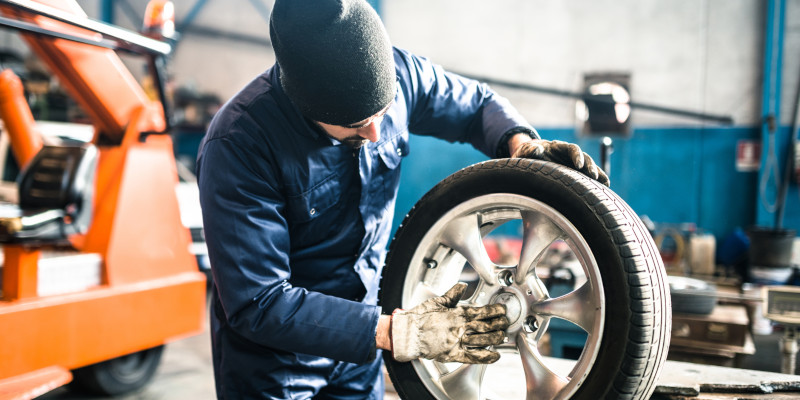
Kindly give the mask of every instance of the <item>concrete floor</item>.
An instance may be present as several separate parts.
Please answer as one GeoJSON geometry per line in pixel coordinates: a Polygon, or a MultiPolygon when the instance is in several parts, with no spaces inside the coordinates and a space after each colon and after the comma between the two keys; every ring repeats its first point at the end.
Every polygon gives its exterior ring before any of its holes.
{"type": "MultiPolygon", "coordinates": [[[[91,397],[98,400],[159,400],[163,399],[188,400],[195,400],[216,399],[215,395],[209,335],[207,329],[203,334],[178,341],[166,346],[162,361],[152,382],[139,392],[120,397],[91,397]]],[[[62,387],[40,398],[54,400],[86,400],[88,396],[71,393],[66,387],[62,387]]]]}
{"type": "MultiPolygon", "coordinates": [[[[209,331],[206,329],[202,334],[175,342],[166,346],[160,366],[153,380],[143,389],[135,393],[119,397],[90,397],[70,392],[67,387],[59,388],[38,399],[45,400],[192,400],[211,400],[216,399],[214,385],[209,331]]],[[[399,400],[397,394],[393,392],[387,376],[387,383],[388,389],[384,400],[399,400]]]]}
{"type": "MultiPolygon", "coordinates": [[[[63,387],[39,398],[47,400],[178,400],[213,400],[215,397],[209,333],[206,329],[202,334],[175,342],[166,346],[160,367],[151,383],[136,393],[114,398],[108,397],[88,397],[70,392],[68,388],[63,387]]],[[[776,372],[780,372],[780,354],[777,344],[782,334],[778,332],[769,335],[755,337],[756,355],[746,356],[737,363],[739,368],[776,372]]],[[[387,391],[385,400],[400,400],[387,377],[387,391]]],[[[521,369],[512,365],[499,370],[521,373],[521,369]]],[[[505,372],[499,376],[492,377],[492,379],[500,379],[509,378],[505,372]]],[[[501,398],[510,398],[503,393],[501,398]]],[[[797,364],[800,365],[800,357],[797,364]]]]}

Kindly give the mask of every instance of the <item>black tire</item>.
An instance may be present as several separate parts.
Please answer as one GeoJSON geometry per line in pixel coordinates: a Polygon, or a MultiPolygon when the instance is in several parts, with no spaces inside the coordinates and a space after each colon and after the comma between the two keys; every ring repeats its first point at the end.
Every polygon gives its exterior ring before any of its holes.
{"type": "Polygon", "coordinates": [[[711,314],[717,303],[717,293],[716,286],[701,280],[683,277],[673,276],[669,276],[669,282],[673,313],[705,315],[711,314]]]}
{"type": "MultiPolygon", "coordinates": [[[[442,181],[424,196],[407,215],[393,239],[382,276],[381,302],[384,312],[389,313],[396,308],[409,308],[415,304],[404,304],[404,288],[416,278],[409,278],[411,271],[419,261],[421,241],[430,241],[428,233],[449,212],[470,201],[478,201],[488,195],[510,194],[539,202],[559,213],[578,230],[595,260],[604,289],[596,295],[603,298],[605,306],[596,318],[603,321],[599,343],[589,355],[584,348],[582,357],[593,360],[581,375],[585,377],[573,387],[548,397],[580,399],[646,399],[650,397],[667,356],[671,327],[670,297],[664,267],[654,243],[645,226],[625,202],[608,188],[571,169],[549,162],[524,159],[501,159],[479,163],[461,170],[442,181]]],[[[388,351],[384,355],[387,370],[395,388],[403,400],[462,398],[463,394],[446,394],[426,387],[426,378],[422,377],[422,361],[403,363],[395,362],[388,351]]],[[[486,231],[481,226],[480,234],[485,237],[486,231]]]]}
{"type": "Polygon", "coordinates": [[[77,369],[73,371],[73,380],[69,387],[77,391],[95,395],[108,396],[115,396],[131,392],[140,389],[150,382],[158,367],[163,353],[164,345],[141,351],[77,369]]]}

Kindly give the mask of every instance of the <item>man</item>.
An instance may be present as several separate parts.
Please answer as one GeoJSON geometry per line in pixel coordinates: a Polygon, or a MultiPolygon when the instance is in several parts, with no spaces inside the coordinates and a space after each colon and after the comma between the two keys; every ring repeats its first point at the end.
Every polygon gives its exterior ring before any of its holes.
{"type": "Polygon", "coordinates": [[[364,0],[276,0],[270,22],[270,35],[278,62],[244,88],[221,109],[212,122],[198,155],[198,181],[214,282],[210,319],[217,394],[218,398],[321,399],[381,399],[384,393],[380,349],[390,350],[399,362],[423,357],[444,362],[491,363],[500,356],[486,347],[501,343],[507,323],[502,305],[469,308],[456,306],[464,288],[463,284],[410,310],[382,310],[377,305],[379,279],[389,237],[402,160],[409,152],[409,132],[470,144],[491,157],[514,156],[544,158],[564,163],[606,183],[608,179],[575,144],[543,141],[511,105],[486,86],[449,73],[428,60],[392,47],[378,16],[364,0]]]}

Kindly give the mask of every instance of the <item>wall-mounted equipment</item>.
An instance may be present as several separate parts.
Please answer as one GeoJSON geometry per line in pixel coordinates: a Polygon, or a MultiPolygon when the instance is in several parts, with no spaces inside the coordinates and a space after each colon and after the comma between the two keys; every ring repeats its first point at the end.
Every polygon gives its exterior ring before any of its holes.
{"type": "Polygon", "coordinates": [[[576,103],[576,116],[580,125],[579,130],[582,135],[600,136],[617,135],[630,136],[630,119],[631,109],[629,88],[630,74],[626,73],[590,73],[584,75],[584,89],[580,99],[576,103]]]}

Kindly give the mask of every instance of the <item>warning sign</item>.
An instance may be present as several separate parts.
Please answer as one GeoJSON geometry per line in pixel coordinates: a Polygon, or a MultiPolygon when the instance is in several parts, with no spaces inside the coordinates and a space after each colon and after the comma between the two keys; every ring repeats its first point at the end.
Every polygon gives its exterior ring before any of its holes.
{"type": "Polygon", "coordinates": [[[736,170],[740,172],[745,172],[758,171],[760,165],[761,147],[761,142],[757,140],[742,139],[737,142],[736,161],[736,170]]]}

